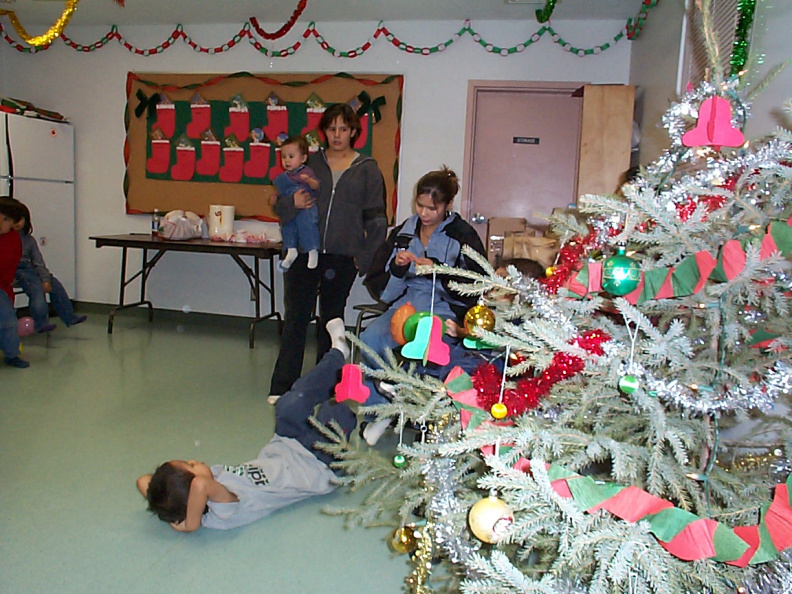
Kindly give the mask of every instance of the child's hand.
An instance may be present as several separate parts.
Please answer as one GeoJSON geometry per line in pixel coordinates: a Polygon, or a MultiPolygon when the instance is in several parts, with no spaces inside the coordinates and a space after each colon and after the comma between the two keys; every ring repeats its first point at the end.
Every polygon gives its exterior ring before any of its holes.
{"type": "Polygon", "coordinates": [[[408,250],[401,250],[395,255],[394,259],[394,263],[398,266],[404,266],[408,265],[412,262],[417,260],[417,257],[413,253],[408,250]]]}
{"type": "Polygon", "coordinates": [[[269,202],[270,206],[274,206],[276,204],[278,196],[276,195],[278,194],[272,194],[269,199],[269,202]]]}
{"type": "Polygon", "coordinates": [[[51,282],[43,282],[42,285],[45,292],[46,293],[50,293],[52,290],[52,286],[51,282]]]}
{"type": "Polygon", "coordinates": [[[181,532],[190,532],[190,530],[187,530],[185,525],[185,521],[183,520],[179,522],[170,522],[170,526],[176,531],[181,532]]]}
{"type": "Polygon", "coordinates": [[[305,183],[313,190],[318,190],[320,186],[319,180],[313,177],[306,173],[300,174],[300,179],[305,183]]]}
{"type": "Polygon", "coordinates": [[[445,322],[445,334],[451,337],[455,338],[459,338],[463,337],[467,334],[463,328],[452,319],[447,319],[445,322]]]}

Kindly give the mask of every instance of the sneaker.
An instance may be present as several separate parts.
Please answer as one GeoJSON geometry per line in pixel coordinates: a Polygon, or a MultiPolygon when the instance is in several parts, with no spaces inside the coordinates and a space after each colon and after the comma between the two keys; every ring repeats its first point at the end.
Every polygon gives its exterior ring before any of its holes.
{"type": "Polygon", "coordinates": [[[48,324],[43,327],[37,331],[39,334],[48,333],[55,330],[58,327],[54,324],[48,324]]]}
{"type": "Polygon", "coordinates": [[[5,360],[6,365],[18,368],[28,368],[30,365],[30,363],[24,360],[19,357],[11,357],[13,358],[6,357],[5,360]]]}
{"type": "Polygon", "coordinates": [[[281,395],[277,395],[273,394],[273,395],[268,396],[267,400],[268,404],[273,405],[275,405],[279,399],[280,399],[281,395]]]}
{"type": "Polygon", "coordinates": [[[69,327],[74,326],[82,323],[86,321],[87,319],[87,315],[82,315],[78,317],[72,322],[72,323],[67,326],[69,327]]]}

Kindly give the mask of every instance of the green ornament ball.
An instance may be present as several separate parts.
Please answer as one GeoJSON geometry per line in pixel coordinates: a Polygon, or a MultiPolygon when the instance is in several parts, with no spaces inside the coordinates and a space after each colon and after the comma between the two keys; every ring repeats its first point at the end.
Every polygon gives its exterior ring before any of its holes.
{"type": "Polygon", "coordinates": [[[431,312],[427,311],[418,311],[410,316],[404,323],[403,332],[405,339],[409,342],[415,339],[416,331],[420,320],[431,315],[431,312]]]}
{"type": "Polygon", "coordinates": [[[636,289],[639,284],[641,278],[640,269],[638,262],[626,255],[624,248],[619,248],[618,253],[606,259],[602,268],[602,289],[614,295],[622,296],[630,293],[636,289]]]}
{"type": "Polygon", "coordinates": [[[636,377],[632,375],[625,375],[619,380],[618,385],[619,389],[624,393],[629,395],[633,393],[639,387],[639,383],[636,377]]]}
{"type": "Polygon", "coordinates": [[[406,459],[404,455],[398,454],[396,455],[395,455],[393,459],[393,463],[394,467],[399,468],[399,469],[404,467],[406,463],[406,459]]]}

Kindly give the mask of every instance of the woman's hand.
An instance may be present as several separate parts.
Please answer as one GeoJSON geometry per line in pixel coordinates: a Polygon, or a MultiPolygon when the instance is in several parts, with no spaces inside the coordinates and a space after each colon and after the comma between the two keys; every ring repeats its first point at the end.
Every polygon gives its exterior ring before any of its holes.
{"type": "Polygon", "coordinates": [[[413,253],[408,250],[401,250],[395,255],[394,259],[394,263],[398,266],[404,266],[409,265],[412,261],[417,261],[417,257],[413,253]]]}
{"type": "Polygon", "coordinates": [[[297,190],[294,194],[293,199],[295,208],[300,209],[306,209],[311,208],[315,204],[315,200],[311,197],[310,193],[304,190],[297,190]]]}
{"type": "Polygon", "coordinates": [[[432,266],[435,262],[429,258],[425,258],[415,257],[414,261],[417,267],[418,266],[432,266]]]}
{"type": "Polygon", "coordinates": [[[46,281],[42,283],[42,285],[45,292],[46,293],[51,293],[52,289],[52,285],[51,282],[46,281]]]}

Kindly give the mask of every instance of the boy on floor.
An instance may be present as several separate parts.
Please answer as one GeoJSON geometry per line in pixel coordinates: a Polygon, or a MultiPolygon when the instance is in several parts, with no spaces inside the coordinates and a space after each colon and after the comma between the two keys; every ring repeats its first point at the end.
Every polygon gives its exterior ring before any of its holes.
{"type": "Polygon", "coordinates": [[[175,460],[163,463],[154,473],[141,476],[137,481],[138,490],[148,500],[148,509],[179,532],[192,532],[200,527],[228,529],[251,523],[278,509],[312,496],[332,492],[334,474],[329,465],[333,460],[332,456],[315,448],[316,444],[327,440],[308,420],[313,414],[323,425],[334,419],[347,435],[356,427],[356,417],[346,404],[331,401],[340,370],[350,352],[344,337],[344,322],[338,317],[326,324],[332,347],[317,365],[294,383],[290,391],[283,395],[276,404],[275,436],[261,450],[255,460],[236,466],[216,465],[209,467],[203,462],[175,460]]]}
{"type": "Polygon", "coordinates": [[[14,302],[14,294],[12,285],[22,253],[22,243],[19,234],[13,229],[13,225],[21,219],[22,212],[17,202],[6,196],[0,196],[0,349],[3,353],[5,362],[9,366],[20,368],[29,367],[29,363],[20,358],[20,342],[18,332],[18,322],[14,302]]]}

